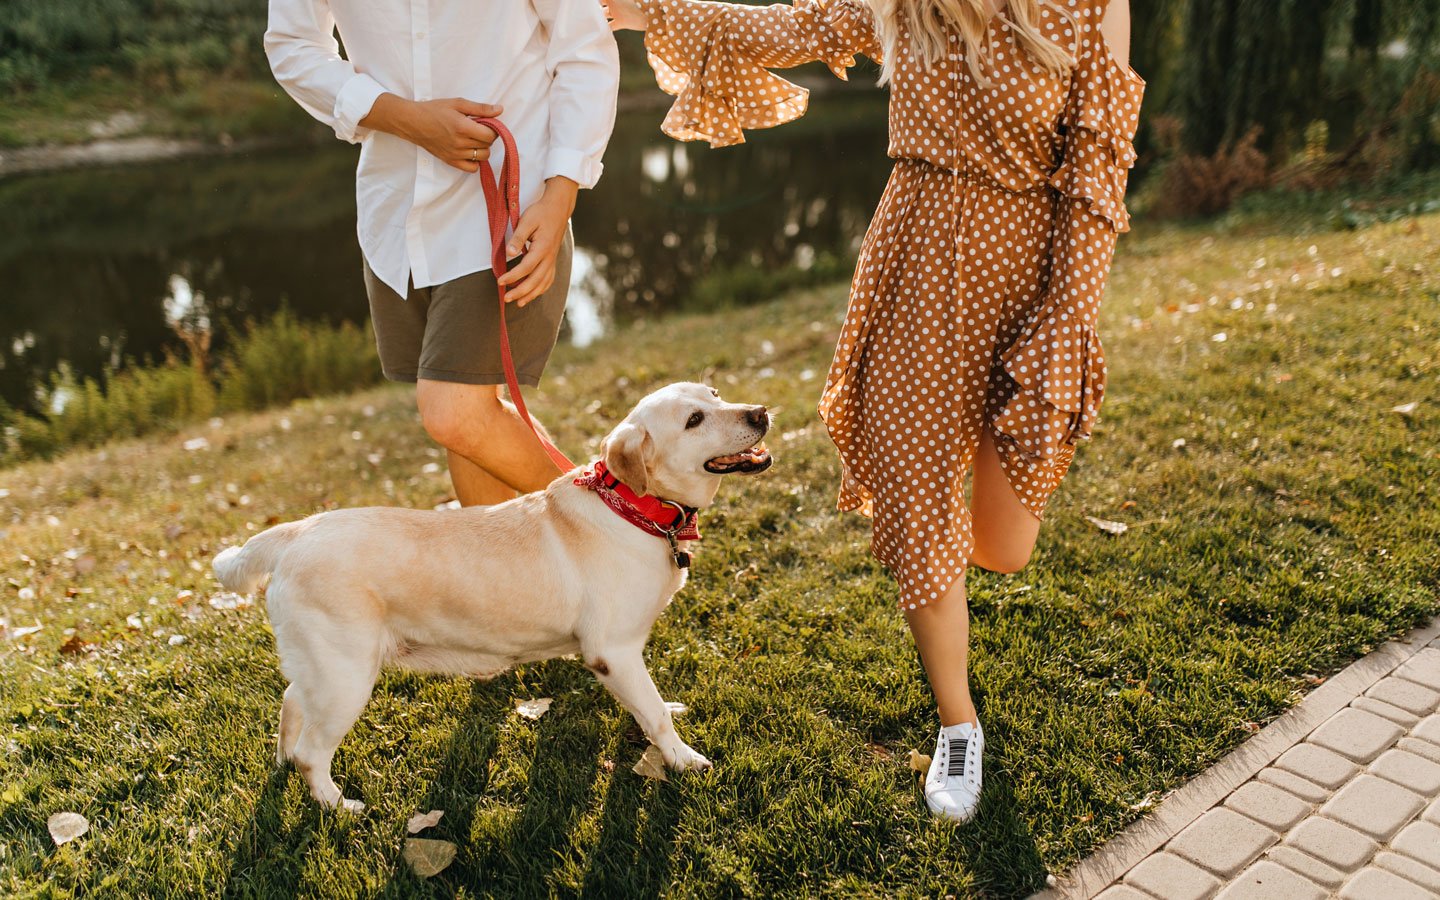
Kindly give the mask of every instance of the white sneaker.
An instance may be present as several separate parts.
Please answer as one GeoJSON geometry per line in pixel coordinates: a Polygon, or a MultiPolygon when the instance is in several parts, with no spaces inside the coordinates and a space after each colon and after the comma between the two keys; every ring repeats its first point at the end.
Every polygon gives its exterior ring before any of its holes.
{"type": "Polygon", "coordinates": [[[940,728],[937,744],[924,786],[926,804],[932,813],[961,822],[970,821],[978,808],[982,785],[982,759],[984,744],[983,730],[978,720],[974,723],[964,723],[940,728]]]}

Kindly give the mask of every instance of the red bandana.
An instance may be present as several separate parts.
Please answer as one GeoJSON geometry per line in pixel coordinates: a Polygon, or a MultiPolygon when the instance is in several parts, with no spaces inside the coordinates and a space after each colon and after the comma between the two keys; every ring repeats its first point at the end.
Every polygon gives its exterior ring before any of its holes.
{"type": "Polygon", "coordinates": [[[627,521],[652,535],[669,540],[677,567],[684,568],[689,565],[689,554],[676,547],[676,541],[698,541],[700,537],[696,509],[647,495],[639,495],[608,471],[603,461],[597,460],[590,469],[583,470],[574,480],[575,485],[593,490],[607,506],[627,521]]]}

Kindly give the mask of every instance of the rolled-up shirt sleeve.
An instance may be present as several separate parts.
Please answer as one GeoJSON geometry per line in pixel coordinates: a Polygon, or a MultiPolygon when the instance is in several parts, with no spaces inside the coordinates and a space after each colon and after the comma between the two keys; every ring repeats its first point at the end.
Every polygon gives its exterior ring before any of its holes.
{"type": "Polygon", "coordinates": [[[545,64],[552,77],[549,116],[550,148],[544,164],[543,179],[564,175],[586,189],[595,186],[603,170],[601,159],[614,126],[619,79],[619,64],[617,47],[598,0],[535,0],[535,7],[547,29],[549,42],[545,64]]]}
{"type": "Polygon", "coordinates": [[[354,143],[361,142],[370,131],[359,124],[369,113],[377,98],[388,90],[367,74],[360,72],[342,56],[335,34],[335,23],[328,0],[271,0],[264,46],[273,73],[284,90],[312,116],[332,128],[340,139],[354,143]]]}

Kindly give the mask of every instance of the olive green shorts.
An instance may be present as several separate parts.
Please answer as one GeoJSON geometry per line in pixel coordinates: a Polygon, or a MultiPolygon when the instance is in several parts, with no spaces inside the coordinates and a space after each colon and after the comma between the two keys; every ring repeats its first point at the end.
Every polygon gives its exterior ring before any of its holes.
{"type": "MultiPolygon", "coordinates": [[[[487,269],[433,287],[411,288],[405,299],[377,278],[366,262],[364,276],[383,374],[388,380],[412,383],[422,379],[470,384],[501,384],[505,382],[500,346],[498,296],[493,272],[487,269]]],[[[566,303],[573,253],[573,240],[568,232],[557,257],[554,284],[543,294],[524,306],[507,305],[506,324],[519,383],[536,387],[557,340],[566,303]]]]}

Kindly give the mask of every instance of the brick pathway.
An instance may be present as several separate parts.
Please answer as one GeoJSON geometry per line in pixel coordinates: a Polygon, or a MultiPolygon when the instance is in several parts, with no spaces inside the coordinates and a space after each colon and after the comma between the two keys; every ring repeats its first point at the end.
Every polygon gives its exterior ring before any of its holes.
{"type": "Polygon", "coordinates": [[[1440,898],[1440,621],[1365,657],[1332,679],[1221,762],[1166,799],[1148,818],[1132,826],[1038,897],[1113,900],[1186,900],[1190,898],[1386,898],[1440,898]]]}

